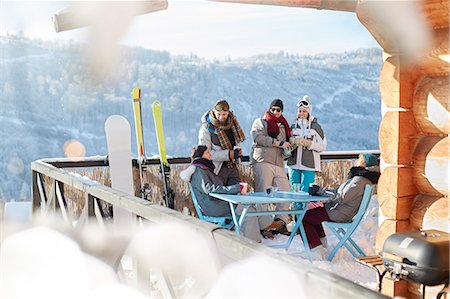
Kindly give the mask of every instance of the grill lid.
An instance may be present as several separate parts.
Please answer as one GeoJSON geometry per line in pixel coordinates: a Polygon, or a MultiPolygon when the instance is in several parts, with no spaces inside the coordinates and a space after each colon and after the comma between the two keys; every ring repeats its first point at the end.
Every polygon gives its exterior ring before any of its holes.
{"type": "Polygon", "coordinates": [[[450,241],[449,234],[445,232],[434,230],[426,230],[428,231],[405,233],[397,233],[388,237],[384,243],[381,255],[385,266],[394,278],[403,278],[429,285],[434,285],[442,283],[448,280],[449,272],[449,249],[450,241]]]}

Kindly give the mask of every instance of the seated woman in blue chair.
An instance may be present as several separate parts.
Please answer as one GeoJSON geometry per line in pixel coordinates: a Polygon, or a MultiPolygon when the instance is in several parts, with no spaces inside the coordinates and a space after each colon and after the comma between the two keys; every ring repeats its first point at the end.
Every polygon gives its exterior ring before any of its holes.
{"type": "Polygon", "coordinates": [[[322,202],[314,203],[310,203],[303,220],[303,224],[310,248],[312,249],[313,257],[320,255],[324,256],[324,247],[328,247],[325,233],[321,222],[328,221],[342,223],[350,222],[357,213],[364,193],[365,186],[368,184],[377,184],[380,174],[377,155],[369,154],[361,154],[353,167],[349,170],[348,178],[336,191],[333,199],[323,204],[322,202]]]}
{"type": "MultiPolygon", "coordinates": [[[[190,182],[196,198],[204,215],[215,217],[226,216],[232,216],[228,202],[211,197],[208,193],[236,194],[240,194],[240,184],[225,186],[220,178],[214,172],[215,167],[211,159],[211,155],[208,148],[204,145],[196,145],[192,151],[192,165],[180,173],[181,179],[187,182],[190,182]]],[[[260,231],[272,224],[273,220],[273,216],[260,216],[256,217],[247,217],[242,226],[241,231],[244,236],[257,242],[261,242],[261,235],[260,231]]],[[[255,208],[251,208],[247,211],[255,211],[255,208]]],[[[238,205],[237,212],[240,213],[240,208],[238,205]]],[[[258,207],[258,211],[261,209],[258,207]]]]}

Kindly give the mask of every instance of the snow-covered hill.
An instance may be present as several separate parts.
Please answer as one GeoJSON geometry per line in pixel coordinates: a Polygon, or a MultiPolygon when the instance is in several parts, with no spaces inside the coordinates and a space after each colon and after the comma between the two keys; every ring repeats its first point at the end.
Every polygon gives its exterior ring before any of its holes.
{"type": "MultiPolygon", "coordinates": [[[[211,107],[215,100],[223,98],[229,101],[247,135],[254,119],[263,113],[273,98],[282,98],[285,104],[285,114],[289,122],[294,120],[296,101],[306,93],[314,101],[314,114],[322,125],[328,138],[329,150],[378,149],[377,133],[380,119],[380,98],[378,88],[378,79],[382,61],[382,52],[377,49],[363,49],[351,52],[301,56],[286,53],[266,54],[238,60],[208,61],[195,56],[174,56],[167,52],[155,51],[138,48],[126,48],[120,65],[107,81],[95,82],[88,75],[81,45],[70,43],[53,43],[8,36],[0,38],[0,141],[0,198],[13,199],[30,197],[30,162],[39,158],[64,156],[63,145],[67,140],[76,139],[86,147],[87,155],[106,155],[106,144],[104,136],[104,123],[107,117],[113,114],[121,114],[128,119],[133,128],[131,93],[133,87],[140,86],[142,91],[144,138],[148,157],[158,152],[151,113],[151,102],[156,99],[162,102],[167,151],[170,156],[188,156],[192,147],[196,142],[201,115],[211,107]]],[[[249,153],[251,143],[248,139],[244,144],[245,154],[249,153]]]]}

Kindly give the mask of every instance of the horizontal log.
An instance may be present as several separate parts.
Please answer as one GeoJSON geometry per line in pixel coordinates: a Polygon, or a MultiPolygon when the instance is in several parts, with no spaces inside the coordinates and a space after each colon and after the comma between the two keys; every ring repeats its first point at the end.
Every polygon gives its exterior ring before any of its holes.
{"type": "Polygon", "coordinates": [[[140,15],[162,10],[167,9],[168,5],[167,0],[153,0],[151,1],[117,2],[101,2],[94,5],[87,4],[87,2],[79,4],[75,2],[70,6],[58,11],[53,17],[54,28],[57,33],[60,32],[79,28],[99,23],[99,14],[103,16],[107,13],[112,14],[112,16],[126,18],[136,15],[140,15]],[[117,12],[123,12],[122,16],[117,12]]]}
{"type": "Polygon", "coordinates": [[[399,167],[389,166],[384,169],[380,177],[378,184],[378,192],[379,196],[383,196],[387,194],[391,194],[398,197],[413,196],[417,195],[418,191],[413,180],[413,176],[414,170],[412,167],[399,167]]]}
{"type": "Polygon", "coordinates": [[[397,197],[391,194],[386,194],[383,196],[378,195],[379,204],[384,216],[391,219],[398,220],[405,220],[409,219],[411,211],[412,204],[414,200],[414,196],[397,197]]]}
{"type": "Polygon", "coordinates": [[[449,196],[450,187],[449,168],[450,163],[449,152],[449,137],[446,137],[438,142],[431,150],[426,159],[425,171],[425,175],[428,179],[431,184],[437,191],[446,196],[449,196]]]}
{"type": "Polygon", "coordinates": [[[357,2],[356,0],[291,0],[287,1],[283,0],[214,0],[212,1],[221,2],[236,3],[253,4],[272,5],[293,7],[297,7],[319,9],[334,10],[339,11],[354,12],[356,8],[357,2]]]}
{"type": "Polygon", "coordinates": [[[387,218],[398,220],[405,220],[409,218],[413,201],[418,192],[413,180],[413,167],[388,167],[383,170],[378,183],[378,197],[379,205],[382,211],[383,215],[387,218]]]}
{"type": "Polygon", "coordinates": [[[413,111],[419,131],[427,135],[446,135],[450,133],[450,111],[449,88],[449,76],[441,76],[437,77],[423,77],[418,82],[414,96],[413,111]]]}
{"type": "Polygon", "coordinates": [[[403,108],[408,109],[412,108],[413,102],[414,87],[415,77],[412,70],[406,67],[402,67],[401,59],[398,55],[393,57],[388,57],[383,64],[380,74],[380,95],[383,102],[387,107],[394,108],[403,108]]]}
{"type": "MultiPolygon", "coordinates": [[[[360,1],[357,6],[356,10],[357,16],[360,21],[369,31],[384,50],[386,52],[392,55],[401,55],[405,58],[405,62],[402,67],[408,66],[419,74],[429,74],[448,73],[449,62],[441,58],[442,55],[448,55],[449,51],[448,32],[448,17],[439,20],[447,26],[436,26],[420,12],[420,4],[428,2],[426,1],[360,1]]],[[[445,7],[441,5],[441,11],[444,11],[445,7]]]]}
{"type": "Polygon", "coordinates": [[[421,194],[416,197],[413,202],[410,219],[411,225],[414,229],[435,229],[443,231],[449,232],[449,217],[448,213],[449,209],[449,197],[440,197],[425,195],[421,194]]]}
{"type": "Polygon", "coordinates": [[[425,136],[420,139],[414,153],[414,173],[413,178],[420,193],[439,196],[448,195],[450,186],[449,181],[449,137],[443,138],[431,136],[425,136]]]}
{"type": "Polygon", "coordinates": [[[430,32],[431,36],[431,40],[430,44],[424,52],[420,55],[409,61],[408,65],[415,70],[416,73],[421,76],[424,75],[430,76],[431,75],[448,75],[450,65],[447,57],[449,53],[449,33],[448,22],[447,27],[433,30],[430,32]]]}
{"type": "Polygon", "coordinates": [[[381,224],[377,232],[375,248],[378,255],[382,250],[383,245],[385,240],[391,235],[395,233],[403,232],[407,232],[414,231],[414,228],[411,227],[409,220],[399,220],[385,219],[381,224]]]}
{"type": "Polygon", "coordinates": [[[381,156],[387,164],[400,165],[412,165],[412,155],[418,136],[416,124],[413,113],[412,111],[387,111],[381,121],[379,132],[379,141],[381,156]]]}
{"type": "Polygon", "coordinates": [[[449,0],[428,0],[426,1],[421,1],[421,5],[420,9],[424,15],[427,21],[433,28],[448,27],[449,25],[448,21],[449,19],[449,0]]]}

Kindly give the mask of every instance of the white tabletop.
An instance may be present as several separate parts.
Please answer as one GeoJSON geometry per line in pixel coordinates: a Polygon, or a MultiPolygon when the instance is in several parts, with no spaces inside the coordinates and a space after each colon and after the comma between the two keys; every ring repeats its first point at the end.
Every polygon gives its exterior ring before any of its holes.
{"type": "Polygon", "coordinates": [[[264,192],[256,192],[248,193],[244,195],[238,194],[228,194],[210,193],[209,195],[222,200],[235,204],[263,204],[270,203],[277,204],[275,203],[296,202],[308,202],[323,201],[328,200],[332,197],[324,196],[312,196],[305,192],[279,191],[273,196],[269,195],[264,192]]]}

